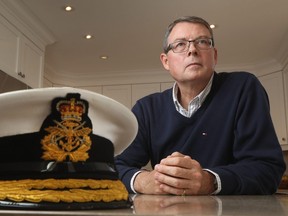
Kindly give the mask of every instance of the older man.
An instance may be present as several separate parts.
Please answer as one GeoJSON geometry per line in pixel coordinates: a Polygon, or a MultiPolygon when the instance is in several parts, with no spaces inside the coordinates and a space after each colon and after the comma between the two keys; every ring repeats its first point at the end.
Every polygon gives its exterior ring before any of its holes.
{"type": "Polygon", "coordinates": [[[278,142],[270,115],[268,97],[263,87],[254,75],[246,72],[216,73],[214,69],[217,62],[217,50],[214,46],[213,32],[208,23],[200,17],[182,17],[170,24],[166,33],[164,41],[164,51],[160,56],[162,64],[175,80],[174,87],[161,93],[156,93],[140,99],[132,109],[138,121],[139,129],[137,136],[130,146],[121,154],[116,157],[116,165],[122,180],[130,192],[150,194],[168,194],[183,195],[212,194],[271,194],[275,192],[285,169],[281,148],[278,142]],[[150,160],[154,170],[149,171],[142,168],[150,160]]]}

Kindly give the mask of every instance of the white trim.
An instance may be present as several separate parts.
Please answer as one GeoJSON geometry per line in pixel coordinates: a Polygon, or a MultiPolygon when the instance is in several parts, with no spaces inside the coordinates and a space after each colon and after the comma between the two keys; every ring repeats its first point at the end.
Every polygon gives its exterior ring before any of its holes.
{"type": "MultiPolygon", "coordinates": [[[[105,85],[133,84],[148,83],[173,82],[173,80],[168,72],[162,68],[154,68],[147,70],[114,71],[107,72],[103,71],[93,73],[83,71],[80,77],[78,72],[78,74],[72,74],[66,71],[58,71],[52,67],[46,62],[44,71],[45,71],[44,75],[46,79],[55,84],[59,84],[69,86],[82,86],[105,85]]],[[[280,65],[275,59],[268,61],[268,60],[260,63],[241,65],[218,65],[216,68],[216,72],[220,72],[225,71],[229,72],[234,71],[247,71],[259,76],[276,72],[283,70],[283,65],[280,65]]]]}
{"type": "Polygon", "coordinates": [[[1,14],[14,26],[22,33],[27,37],[33,42],[42,50],[44,51],[46,46],[55,42],[56,40],[54,36],[48,29],[44,27],[42,23],[34,16],[32,14],[23,2],[18,0],[10,0],[8,1],[0,1],[0,14],[1,14]]]}

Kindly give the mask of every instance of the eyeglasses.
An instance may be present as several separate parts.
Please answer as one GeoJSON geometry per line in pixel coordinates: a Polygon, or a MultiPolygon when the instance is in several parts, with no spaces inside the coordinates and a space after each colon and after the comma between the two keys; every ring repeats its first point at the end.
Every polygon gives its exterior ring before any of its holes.
{"type": "Polygon", "coordinates": [[[197,49],[202,50],[206,50],[211,49],[214,44],[213,43],[213,39],[209,38],[198,38],[194,40],[182,40],[174,42],[168,45],[167,49],[165,50],[167,54],[171,49],[174,53],[180,53],[188,51],[189,47],[190,49],[190,44],[193,43],[193,44],[197,49]]]}

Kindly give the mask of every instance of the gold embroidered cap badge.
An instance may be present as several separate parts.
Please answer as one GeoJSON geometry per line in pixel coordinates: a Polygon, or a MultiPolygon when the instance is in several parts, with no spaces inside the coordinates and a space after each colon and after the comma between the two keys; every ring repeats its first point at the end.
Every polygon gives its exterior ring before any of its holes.
{"type": "Polygon", "coordinates": [[[67,161],[77,162],[82,161],[86,161],[89,157],[88,152],[90,148],[91,144],[90,136],[92,129],[92,125],[87,125],[87,121],[83,120],[82,115],[87,115],[87,108],[88,104],[86,105],[83,100],[78,99],[79,95],[73,95],[73,98],[68,93],[69,99],[61,99],[57,102],[51,104],[56,108],[52,107],[52,112],[59,112],[52,114],[53,118],[52,125],[48,125],[44,130],[48,133],[41,141],[43,151],[44,150],[43,154],[42,159],[47,160],[52,160],[60,162],[67,161]],[[60,119],[56,119],[60,117],[60,119]]]}

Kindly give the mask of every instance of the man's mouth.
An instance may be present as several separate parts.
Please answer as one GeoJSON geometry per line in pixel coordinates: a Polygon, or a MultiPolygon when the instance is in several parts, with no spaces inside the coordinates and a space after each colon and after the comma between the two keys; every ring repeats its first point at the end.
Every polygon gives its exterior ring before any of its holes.
{"type": "Polygon", "coordinates": [[[188,67],[201,66],[201,64],[196,62],[192,63],[191,63],[186,66],[188,67]]]}

